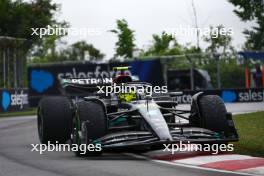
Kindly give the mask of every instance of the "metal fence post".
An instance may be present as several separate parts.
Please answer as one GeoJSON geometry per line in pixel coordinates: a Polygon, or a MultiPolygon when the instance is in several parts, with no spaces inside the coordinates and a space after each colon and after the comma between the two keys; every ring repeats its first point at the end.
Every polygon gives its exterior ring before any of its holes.
{"type": "Polygon", "coordinates": [[[14,48],[13,57],[13,63],[14,71],[13,75],[14,79],[14,84],[13,84],[15,89],[16,87],[17,89],[17,57],[16,56],[17,52],[16,48],[14,48]]]}
{"type": "Polygon", "coordinates": [[[6,63],[5,52],[3,49],[3,87],[6,88],[6,63]]]}
{"type": "Polygon", "coordinates": [[[190,71],[190,78],[191,90],[193,91],[195,89],[194,82],[194,66],[193,62],[189,56],[187,55],[185,55],[191,66],[190,71]]]}
{"type": "Polygon", "coordinates": [[[218,89],[221,89],[221,81],[220,66],[220,55],[218,54],[214,54],[214,57],[216,61],[217,67],[217,83],[218,89]]]}

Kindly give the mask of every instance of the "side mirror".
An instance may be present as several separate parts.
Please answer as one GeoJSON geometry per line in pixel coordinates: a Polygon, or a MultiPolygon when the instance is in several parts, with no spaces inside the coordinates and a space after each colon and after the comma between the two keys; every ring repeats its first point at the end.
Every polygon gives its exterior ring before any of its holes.
{"type": "Polygon", "coordinates": [[[152,96],[148,95],[146,95],[145,98],[147,100],[152,100],[152,96]]]}
{"type": "Polygon", "coordinates": [[[178,96],[183,95],[183,92],[170,92],[168,93],[170,97],[174,97],[178,96]]]}

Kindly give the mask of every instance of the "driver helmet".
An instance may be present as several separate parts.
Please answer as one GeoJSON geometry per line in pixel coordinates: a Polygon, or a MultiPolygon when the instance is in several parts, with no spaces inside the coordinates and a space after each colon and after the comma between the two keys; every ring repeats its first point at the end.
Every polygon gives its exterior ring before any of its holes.
{"type": "Polygon", "coordinates": [[[130,102],[136,100],[136,96],[137,97],[135,92],[131,92],[127,93],[120,93],[118,96],[119,101],[124,102],[130,102]]]}

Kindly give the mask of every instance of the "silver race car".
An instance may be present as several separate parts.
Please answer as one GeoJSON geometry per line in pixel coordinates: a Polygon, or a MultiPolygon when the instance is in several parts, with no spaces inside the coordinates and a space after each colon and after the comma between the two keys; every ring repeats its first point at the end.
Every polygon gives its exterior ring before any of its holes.
{"type": "MultiPolygon", "coordinates": [[[[191,109],[181,109],[175,101],[175,97],[181,94],[178,92],[169,92],[165,93],[148,95],[143,91],[139,92],[134,90],[128,92],[105,94],[102,90],[98,92],[98,88],[109,86],[121,86],[147,89],[153,85],[143,82],[135,81],[128,75],[124,74],[124,70],[129,69],[126,67],[116,67],[121,73],[113,79],[109,78],[85,79],[66,78],[61,80],[62,90],[63,95],[54,97],[45,97],[40,101],[38,109],[38,129],[40,142],[46,144],[49,142],[54,143],[64,143],[68,141],[79,146],[82,144],[100,144],[102,150],[98,151],[89,151],[84,155],[98,155],[109,149],[127,149],[143,148],[151,150],[154,149],[162,148],[164,144],[172,144],[181,142],[186,143],[203,143],[220,144],[238,140],[238,136],[233,122],[231,113],[228,113],[224,104],[220,97],[216,95],[204,95],[201,91],[192,97],[191,109]]],[[[75,151],[77,156],[83,155],[79,151],[75,151]]]]}

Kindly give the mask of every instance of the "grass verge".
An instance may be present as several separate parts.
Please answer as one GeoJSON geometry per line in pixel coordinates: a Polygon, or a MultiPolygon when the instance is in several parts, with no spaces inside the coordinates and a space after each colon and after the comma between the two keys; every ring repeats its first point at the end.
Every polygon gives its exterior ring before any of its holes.
{"type": "Polygon", "coordinates": [[[254,113],[239,115],[234,116],[233,120],[234,120],[236,128],[237,128],[239,136],[239,142],[234,143],[234,145],[235,153],[247,155],[257,156],[264,157],[264,112],[257,112],[255,113],[254,113]]]}

